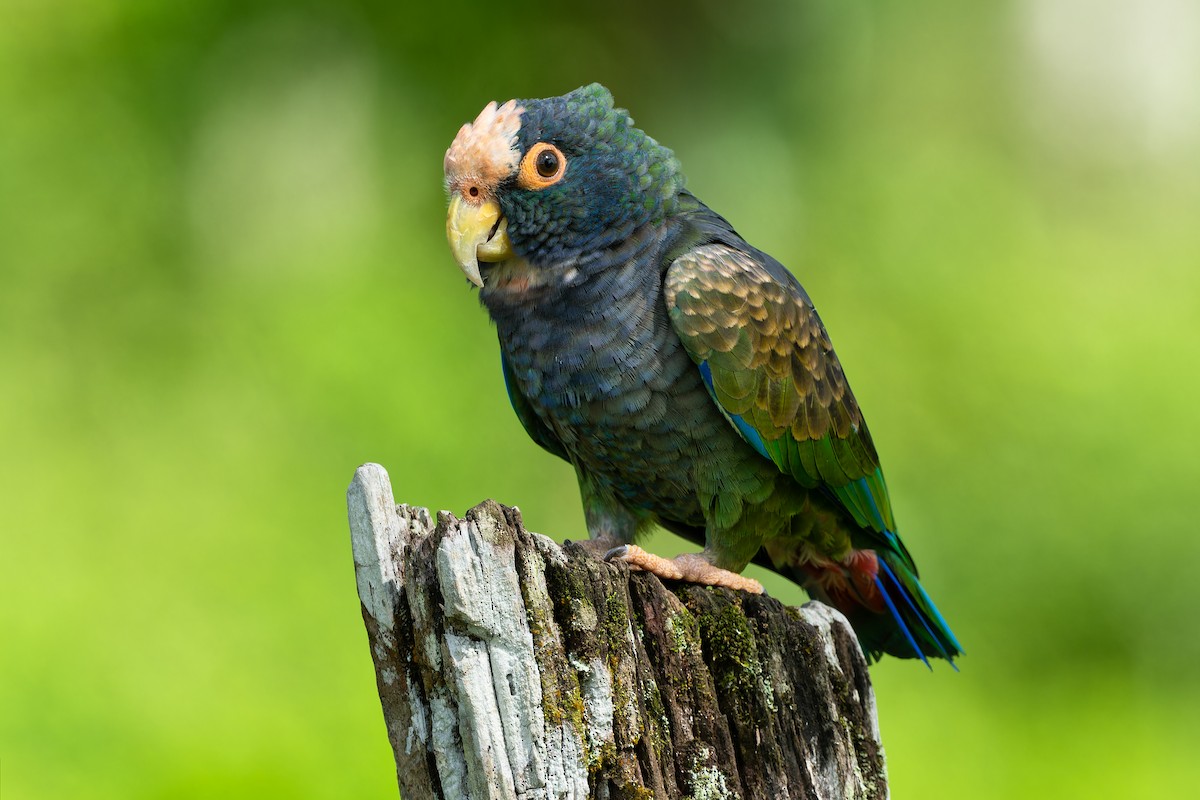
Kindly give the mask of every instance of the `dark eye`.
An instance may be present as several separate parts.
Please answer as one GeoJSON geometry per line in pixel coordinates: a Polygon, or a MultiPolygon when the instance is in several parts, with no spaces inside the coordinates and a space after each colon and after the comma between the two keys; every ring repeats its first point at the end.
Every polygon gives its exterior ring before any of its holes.
{"type": "Polygon", "coordinates": [[[531,190],[541,190],[556,183],[562,179],[568,166],[568,159],[554,144],[547,142],[537,142],[527,151],[520,163],[517,184],[521,188],[531,190]]]}
{"type": "Polygon", "coordinates": [[[551,178],[559,171],[559,159],[557,154],[554,150],[546,149],[539,153],[536,158],[536,170],[541,177],[546,178],[551,178]]]}

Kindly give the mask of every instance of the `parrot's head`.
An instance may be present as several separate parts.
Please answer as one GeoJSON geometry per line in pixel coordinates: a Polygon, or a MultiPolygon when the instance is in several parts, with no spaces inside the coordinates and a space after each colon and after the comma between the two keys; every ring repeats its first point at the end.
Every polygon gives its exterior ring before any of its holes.
{"type": "Polygon", "coordinates": [[[559,97],[488,104],[474,121],[460,128],[444,159],[446,187],[450,197],[446,231],[453,254],[468,279],[482,288],[480,265],[518,258],[540,270],[587,262],[587,257],[624,240],[639,226],[662,219],[674,208],[684,180],[672,152],[635,127],[626,110],[615,109],[610,91],[598,84],[591,84],[559,97]]]}

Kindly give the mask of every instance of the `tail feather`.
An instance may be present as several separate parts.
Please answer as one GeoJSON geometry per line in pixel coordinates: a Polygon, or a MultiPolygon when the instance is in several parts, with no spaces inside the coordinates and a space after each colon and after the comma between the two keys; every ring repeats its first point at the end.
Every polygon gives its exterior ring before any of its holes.
{"type": "Polygon", "coordinates": [[[789,570],[813,596],[838,608],[850,621],[869,661],[876,661],[885,654],[901,658],[917,658],[930,667],[929,658],[943,658],[957,670],[953,660],[964,650],[903,556],[883,550],[860,549],[840,561],[825,560],[809,563],[797,570],[789,570]]]}
{"type": "Polygon", "coordinates": [[[888,615],[873,613],[869,606],[843,610],[853,624],[868,658],[877,659],[884,654],[900,657],[918,657],[928,666],[928,657],[941,657],[955,667],[954,658],[963,652],[961,646],[913,571],[889,552],[876,553],[878,568],[873,585],[888,608],[888,615]]]}
{"type": "Polygon", "coordinates": [[[874,584],[885,602],[889,611],[905,638],[912,648],[916,655],[927,667],[932,668],[923,652],[917,643],[912,633],[881,580],[877,575],[874,580],[874,584]]]}

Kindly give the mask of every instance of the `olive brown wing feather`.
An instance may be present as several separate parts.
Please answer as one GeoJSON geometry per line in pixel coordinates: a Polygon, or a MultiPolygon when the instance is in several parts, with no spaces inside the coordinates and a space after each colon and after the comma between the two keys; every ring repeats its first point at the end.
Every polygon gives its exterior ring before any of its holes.
{"type": "Polygon", "coordinates": [[[822,323],[802,286],[779,262],[758,251],[748,252],[725,243],[708,243],[683,252],[670,265],[665,276],[665,298],[673,326],[698,367],[717,406],[749,444],[804,486],[823,488],[835,496],[864,531],[911,564],[911,560],[897,536],[887,489],[873,441],[822,323]]]}

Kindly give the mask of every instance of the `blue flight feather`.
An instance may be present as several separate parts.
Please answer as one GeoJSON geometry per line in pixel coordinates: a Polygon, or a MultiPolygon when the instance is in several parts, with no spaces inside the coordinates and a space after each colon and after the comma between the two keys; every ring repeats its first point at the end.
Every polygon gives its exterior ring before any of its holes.
{"type": "Polygon", "coordinates": [[[699,365],[699,370],[710,395],[721,411],[733,424],[744,440],[749,444],[763,457],[770,460],[761,436],[756,430],[739,415],[727,413],[716,397],[711,370],[707,361],[701,361],[699,365]]]}
{"type": "Polygon", "coordinates": [[[770,459],[760,435],[739,415],[730,415],[728,416],[744,439],[761,455],[765,458],[770,459]]]}
{"type": "Polygon", "coordinates": [[[880,529],[886,533],[890,540],[893,536],[892,532],[887,530],[886,524],[879,509],[870,487],[865,477],[858,479],[857,483],[868,501],[874,518],[880,529]]]}

